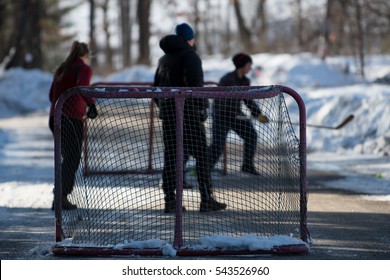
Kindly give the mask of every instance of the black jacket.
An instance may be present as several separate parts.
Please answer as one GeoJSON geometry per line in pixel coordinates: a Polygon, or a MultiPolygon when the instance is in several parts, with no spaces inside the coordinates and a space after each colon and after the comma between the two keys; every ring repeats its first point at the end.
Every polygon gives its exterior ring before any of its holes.
{"type": "MultiPolygon", "coordinates": [[[[245,105],[250,109],[252,116],[256,117],[261,111],[255,101],[246,99],[236,99],[230,98],[232,99],[215,99],[214,102],[213,111],[215,116],[218,117],[230,118],[234,118],[239,115],[244,115],[241,109],[241,101],[244,101],[245,105]]],[[[228,73],[222,77],[219,83],[219,86],[250,86],[250,80],[245,76],[240,79],[235,71],[228,73]]]]}
{"type": "MultiPolygon", "coordinates": [[[[154,86],[169,87],[203,87],[204,82],[202,65],[201,61],[194,48],[189,45],[184,39],[176,35],[169,35],[160,40],[160,47],[166,54],[160,58],[154,80],[154,86]]],[[[208,99],[192,98],[187,98],[185,102],[185,117],[189,118],[200,119],[207,117],[206,110],[208,106],[208,99]]],[[[160,109],[160,119],[173,119],[175,109],[174,100],[170,99],[155,99],[156,102],[160,109]]]]}

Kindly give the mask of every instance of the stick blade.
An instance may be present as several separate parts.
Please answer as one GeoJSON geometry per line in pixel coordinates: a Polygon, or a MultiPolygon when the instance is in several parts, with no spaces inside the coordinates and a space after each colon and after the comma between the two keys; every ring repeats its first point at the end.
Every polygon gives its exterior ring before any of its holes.
{"type": "Polygon", "coordinates": [[[354,115],[352,114],[348,116],[344,121],[334,128],[335,129],[339,129],[343,127],[354,119],[354,115]]]}

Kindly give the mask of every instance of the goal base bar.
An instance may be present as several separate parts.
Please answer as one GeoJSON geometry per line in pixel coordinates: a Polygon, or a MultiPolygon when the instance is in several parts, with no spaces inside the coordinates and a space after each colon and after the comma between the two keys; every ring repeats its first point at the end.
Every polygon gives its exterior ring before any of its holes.
{"type": "MultiPolygon", "coordinates": [[[[176,256],[211,256],[234,255],[262,255],[266,254],[281,255],[286,255],[305,254],[309,253],[309,246],[302,244],[296,244],[294,245],[276,246],[268,250],[226,250],[218,249],[208,250],[178,249],[176,252],[176,256]]],[[[129,256],[133,255],[140,256],[164,256],[164,255],[161,249],[115,249],[111,247],[94,247],[56,246],[52,249],[53,255],[86,256],[129,256]]]]}

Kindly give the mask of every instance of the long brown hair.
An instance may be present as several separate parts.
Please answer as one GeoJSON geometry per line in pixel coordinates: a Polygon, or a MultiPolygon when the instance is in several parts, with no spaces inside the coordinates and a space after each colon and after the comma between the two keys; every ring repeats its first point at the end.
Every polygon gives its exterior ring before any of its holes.
{"type": "Polygon", "coordinates": [[[62,77],[65,72],[69,70],[69,68],[74,61],[78,58],[90,53],[90,52],[89,48],[87,44],[82,42],[74,41],[72,45],[71,50],[68,56],[64,62],[62,62],[55,72],[54,77],[55,80],[61,80],[62,77]]]}

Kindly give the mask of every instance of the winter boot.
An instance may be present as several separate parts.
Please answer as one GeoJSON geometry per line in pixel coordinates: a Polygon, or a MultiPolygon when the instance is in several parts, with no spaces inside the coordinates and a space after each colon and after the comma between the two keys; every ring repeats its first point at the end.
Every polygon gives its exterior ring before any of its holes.
{"type": "Polygon", "coordinates": [[[76,205],[71,203],[67,198],[68,197],[64,196],[62,198],[62,209],[65,210],[72,210],[77,209],[77,206],[76,205]]]}
{"type": "Polygon", "coordinates": [[[258,173],[253,165],[245,165],[245,163],[242,167],[241,171],[248,174],[255,175],[259,175],[259,173],[258,173]]]}
{"type": "MultiPolygon", "coordinates": [[[[164,213],[176,213],[176,200],[170,200],[165,202],[165,206],[164,213]]],[[[182,207],[182,211],[185,212],[186,210],[186,209],[183,205],[182,207]]]]}
{"type": "Polygon", "coordinates": [[[206,199],[202,199],[200,205],[200,212],[207,212],[218,211],[226,209],[227,205],[224,203],[220,203],[210,196],[210,197],[206,199]]]}

